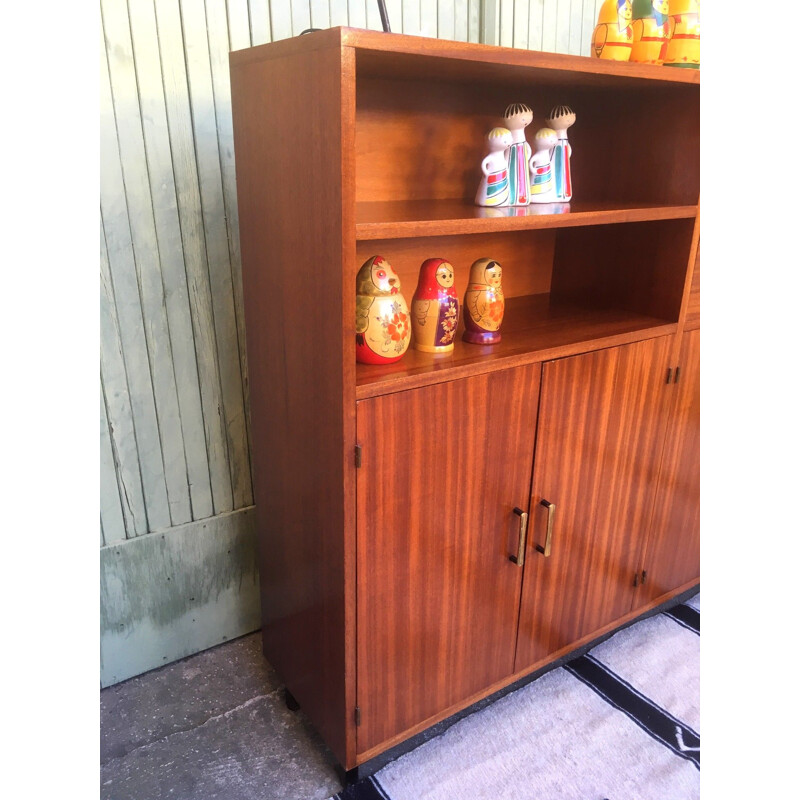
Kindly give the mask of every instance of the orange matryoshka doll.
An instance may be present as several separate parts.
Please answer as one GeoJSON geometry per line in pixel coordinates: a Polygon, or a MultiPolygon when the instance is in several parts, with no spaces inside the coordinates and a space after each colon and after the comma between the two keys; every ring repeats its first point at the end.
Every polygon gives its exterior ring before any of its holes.
{"type": "Polygon", "coordinates": [[[665,57],[670,36],[669,7],[669,0],[633,0],[633,26],[634,40],[630,58],[631,62],[661,64],[665,57]]]}
{"type": "Polygon", "coordinates": [[[420,269],[418,284],[412,300],[412,328],[414,336],[414,347],[422,352],[441,353],[448,353],[453,351],[459,316],[459,307],[458,298],[454,285],[454,271],[452,265],[443,258],[431,258],[423,262],[420,269]]]}
{"type": "Polygon", "coordinates": [[[598,15],[598,23],[594,30],[591,52],[592,56],[607,60],[629,61],[633,42],[633,30],[631,26],[632,12],[631,0],[604,0],[598,15]]]}
{"type": "Polygon", "coordinates": [[[462,339],[467,342],[478,344],[493,344],[500,341],[501,337],[499,330],[504,314],[504,298],[501,284],[502,269],[499,263],[489,258],[483,258],[474,262],[471,267],[468,287],[464,297],[465,317],[465,329],[462,339]]]}
{"type": "Polygon", "coordinates": [[[381,256],[374,256],[363,264],[356,277],[356,361],[368,364],[383,364],[395,362],[401,358],[409,346],[411,333],[408,307],[400,290],[400,280],[388,261],[381,256]]]}
{"type": "Polygon", "coordinates": [[[700,5],[699,0],[670,0],[670,17],[671,35],[664,59],[665,66],[699,69],[700,65],[700,5]]]}

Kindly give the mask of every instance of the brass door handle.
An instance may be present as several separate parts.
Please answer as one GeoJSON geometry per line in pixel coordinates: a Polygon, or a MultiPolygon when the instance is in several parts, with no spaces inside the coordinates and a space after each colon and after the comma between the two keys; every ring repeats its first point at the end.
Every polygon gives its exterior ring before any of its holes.
{"type": "Polygon", "coordinates": [[[524,565],[528,520],[528,513],[517,507],[512,510],[519,518],[519,535],[517,556],[512,555],[508,559],[522,568],[524,565]]]}
{"type": "Polygon", "coordinates": [[[540,505],[544,507],[548,510],[548,516],[545,543],[543,547],[540,545],[535,545],[537,551],[541,553],[548,558],[551,554],[552,538],[554,523],[554,517],[556,508],[554,504],[542,498],[540,505]]]}

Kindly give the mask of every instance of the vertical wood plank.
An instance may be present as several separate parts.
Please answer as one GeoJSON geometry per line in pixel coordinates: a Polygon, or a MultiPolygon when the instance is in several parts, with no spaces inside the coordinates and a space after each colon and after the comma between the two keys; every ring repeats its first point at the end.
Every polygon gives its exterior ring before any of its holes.
{"type": "Polygon", "coordinates": [[[131,537],[148,532],[147,514],[139,466],[139,457],[133,420],[133,413],[122,349],[122,341],[114,296],[105,237],[101,219],[100,238],[100,350],[102,379],[104,386],[109,434],[124,521],[124,535],[131,537]]]}
{"type": "MultiPolygon", "coordinates": [[[[217,140],[224,212],[224,233],[228,244],[229,276],[233,305],[233,322],[235,326],[235,343],[227,339],[233,331],[225,330],[227,347],[220,351],[220,361],[238,356],[238,365],[233,360],[228,378],[232,383],[230,391],[234,398],[238,415],[241,401],[243,432],[239,427],[231,428],[232,420],[228,394],[225,398],[225,413],[229,428],[232,480],[235,509],[252,504],[252,486],[250,464],[249,414],[249,396],[247,390],[247,371],[241,272],[241,263],[231,107],[227,22],[224,5],[211,1],[207,14],[208,42],[213,90],[214,112],[217,128],[217,140]],[[238,393],[234,388],[238,377],[238,393]]],[[[227,295],[228,290],[223,281],[219,290],[227,295]]]]}
{"type": "Polygon", "coordinates": [[[139,286],[134,261],[133,247],[124,184],[105,47],[101,47],[101,119],[100,142],[101,151],[100,192],[109,268],[113,289],[136,434],[139,463],[149,524],[154,526],[169,527],[170,513],[153,386],[139,286]]]}
{"type": "MultiPolygon", "coordinates": [[[[583,10],[584,4],[591,4],[591,0],[570,0],[569,48],[568,53],[575,55],[580,55],[582,51],[583,37],[583,10]]],[[[560,1],[565,3],[565,0],[560,1]]]]}
{"type": "Polygon", "coordinates": [[[217,129],[218,120],[215,104],[215,87],[221,94],[224,80],[220,77],[214,79],[203,0],[182,0],[182,11],[187,71],[199,181],[200,202],[205,235],[220,385],[223,402],[219,410],[226,432],[234,508],[240,508],[252,503],[245,411],[241,378],[242,374],[232,275],[220,154],[220,144],[217,129]]]}
{"type": "Polygon", "coordinates": [[[406,32],[403,26],[403,10],[404,0],[386,0],[386,6],[392,32],[402,33],[406,33],[406,32]]]}
{"type": "Polygon", "coordinates": [[[422,1],[420,7],[420,32],[422,36],[438,37],[438,11],[436,3],[422,1]]]}
{"type": "Polygon", "coordinates": [[[230,471],[228,465],[228,445],[223,423],[222,410],[223,403],[219,380],[214,324],[207,260],[206,243],[193,131],[192,109],[190,104],[182,32],[180,9],[174,0],[155,0],[157,26],[159,39],[168,123],[181,235],[189,293],[196,355],[200,386],[214,513],[233,510],[233,500],[230,471]]]}
{"type": "Polygon", "coordinates": [[[356,28],[367,28],[367,17],[365,0],[347,0],[348,10],[349,26],[356,28]]]}
{"type": "Polygon", "coordinates": [[[180,410],[180,422],[190,494],[192,518],[203,518],[213,514],[208,458],[203,430],[203,418],[188,287],[187,282],[167,117],[154,6],[150,0],[129,0],[132,47],[139,92],[139,101],[149,183],[166,313],[170,337],[173,370],[180,410]]]}
{"type": "Polygon", "coordinates": [[[347,0],[329,0],[329,7],[331,23],[331,27],[344,26],[349,26],[348,13],[348,5],[347,0]]]}
{"type": "Polygon", "coordinates": [[[455,0],[454,8],[455,18],[454,40],[458,41],[469,42],[470,22],[470,5],[469,0],[455,0]]]}
{"type": "Polygon", "coordinates": [[[273,38],[271,20],[270,0],[249,0],[248,5],[249,9],[251,44],[254,46],[271,42],[273,38]]]}
{"type": "Polygon", "coordinates": [[[441,39],[451,40],[455,39],[456,22],[455,15],[455,5],[454,0],[438,0],[437,7],[437,37],[441,39]]]}
{"type": "Polygon", "coordinates": [[[468,0],[468,41],[478,43],[481,41],[481,22],[482,4],[481,0],[468,0]]]}
{"type": "Polygon", "coordinates": [[[516,48],[528,48],[528,26],[529,0],[514,0],[513,5],[513,46],[516,48]]]}
{"type": "Polygon", "coordinates": [[[377,0],[365,0],[365,4],[367,23],[367,27],[372,30],[383,31],[377,0]]]}
{"type": "Polygon", "coordinates": [[[581,32],[581,45],[578,54],[586,56],[590,55],[592,35],[597,21],[597,16],[595,12],[596,5],[594,0],[584,0],[582,13],[581,32]]]}
{"type": "Polygon", "coordinates": [[[514,23],[514,6],[512,2],[500,0],[499,5],[499,39],[498,44],[502,46],[509,47],[513,47],[514,23]]]}
{"type": "Polygon", "coordinates": [[[311,27],[311,17],[310,0],[290,0],[290,11],[292,36],[298,36],[302,31],[311,27]]]}
{"type": "Polygon", "coordinates": [[[548,52],[556,52],[556,27],[558,8],[558,0],[543,0],[542,9],[542,41],[541,50],[548,52]]]}
{"type": "MultiPolygon", "coordinates": [[[[161,265],[145,147],[142,115],[129,19],[129,9],[120,3],[105,0],[101,3],[121,162],[131,235],[134,261],[141,299],[144,328],[153,387],[169,507],[171,524],[181,524],[192,519],[186,458],[184,449],[179,406],[161,265]]],[[[138,9],[135,0],[130,9],[134,14],[138,9]]]]}
{"type": "Polygon", "coordinates": [[[280,40],[292,37],[292,8],[287,0],[269,0],[269,7],[272,37],[272,41],[280,40]]]}
{"type": "Polygon", "coordinates": [[[248,0],[228,0],[227,5],[227,25],[229,41],[229,45],[225,51],[226,62],[228,50],[242,49],[251,46],[250,22],[248,4],[248,0]]]}
{"type": "Polygon", "coordinates": [[[532,50],[543,50],[543,18],[544,4],[545,0],[529,0],[528,27],[528,48],[532,50]]]}
{"type": "Polygon", "coordinates": [[[420,4],[419,0],[402,0],[402,27],[403,33],[411,35],[421,35],[421,29],[420,4]]]}
{"type": "Polygon", "coordinates": [[[331,28],[331,15],[328,0],[310,0],[310,21],[311,27],[322,29],[331,28]]]}
{"type": "Polygon", "coordinates": [[[101,546],[126,539],[126,532],[119,487],[118,483],[106,407],[106,403],[103,392],[101,375],[100,398],[100,508],[101,530],[101,546]]]}
{"type": "Polygon", "coordinates": [[[570,35],[571,0],[556,0],[557,7],[555,17],[555,24],[556,28],[555,37],[555,52],[562,53],[567,53],[569,49],[570,35]]]}

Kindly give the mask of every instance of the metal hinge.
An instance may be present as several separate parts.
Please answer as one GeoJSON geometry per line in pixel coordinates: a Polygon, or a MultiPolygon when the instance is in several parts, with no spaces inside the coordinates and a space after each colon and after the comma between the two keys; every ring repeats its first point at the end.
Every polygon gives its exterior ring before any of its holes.
{"type": "Polygon", "coordinates": [[[355,721],[356,726],[360,726],[361,722],[361,710],[359,706],[356,706],[354,715],[355,721]]]}
{"type": "Polygon", "coordinates": [[[671,382],[672,373],[672,369],[670,366],[667,370],[666,379],[665,383],[668,384],[671,382]]]}
{"type": "Polygon", "coordinates": [[[361,445],[355,445],[355,464],[356,468],[360,468],[362,465],[362,449],[361,445]]]}
{"type": "Polygon", "coordinates": [[[677,384],[679,380],[680,372],[680,368],[679,366],[675,368],[674,384],[677,384]]]}

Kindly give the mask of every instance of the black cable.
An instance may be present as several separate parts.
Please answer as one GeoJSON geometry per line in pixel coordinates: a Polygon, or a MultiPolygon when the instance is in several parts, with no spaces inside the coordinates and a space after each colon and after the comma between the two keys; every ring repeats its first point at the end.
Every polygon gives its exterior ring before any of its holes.
{"type": "Polygon", "coordinates": [[[377,0],[382,23],[383,28],[384,32],[391,32],[388,16],[385,4],[385,0],[377,0]]]}

